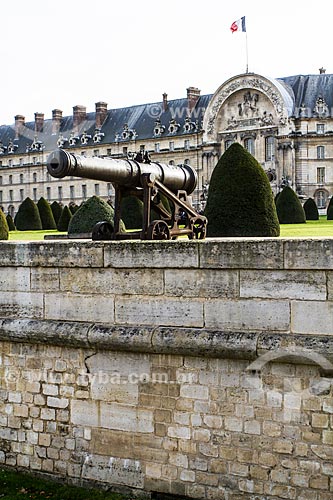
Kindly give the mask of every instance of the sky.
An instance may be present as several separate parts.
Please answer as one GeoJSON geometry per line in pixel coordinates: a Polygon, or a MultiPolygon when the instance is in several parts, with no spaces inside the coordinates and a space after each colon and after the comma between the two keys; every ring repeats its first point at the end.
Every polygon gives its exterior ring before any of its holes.
{"type": "Polygon", "coordinates": [[[249,71],[273,78],[298,74],[317,74],[322,66],[329,73],[333,73],[332,45],[329,27],[331,0],[312,2],[281,0],[276,3],[259,0],[234,0],[230,3],[219,0],[97,0],[15,0],[15,2],[2,2],[0,12],[0,124],[12,124],[16,114],[24,114],[27,122],[34,121],[34,112],[43,112],[46,118],[51,118],[53,108],[63,110],[64,116],[72,114],[73,105],[85,105],[88,112],[94,111],[96,101],[107,101],[109,109],[129,106],[136,104],[160,102],[165,91],[170,99],[185,97],[188,86],[198,87],[202,94],[213,94],[228,78],[245,72],[247,63],[249,71]],[[230,24],[243,16],[246,18],[246,33],[231,33],[230,24]]]}

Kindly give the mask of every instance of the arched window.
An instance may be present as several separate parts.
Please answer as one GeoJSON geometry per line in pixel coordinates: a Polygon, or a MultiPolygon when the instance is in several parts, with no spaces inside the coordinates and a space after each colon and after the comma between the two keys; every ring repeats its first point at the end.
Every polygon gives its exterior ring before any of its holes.
{"type": "Polygon", "coordinates": [[[318,190],[315,195],[315,197],[318,209],[322,209],[326,207],[327,201],[327,192],[324,190],[318,190]]]}

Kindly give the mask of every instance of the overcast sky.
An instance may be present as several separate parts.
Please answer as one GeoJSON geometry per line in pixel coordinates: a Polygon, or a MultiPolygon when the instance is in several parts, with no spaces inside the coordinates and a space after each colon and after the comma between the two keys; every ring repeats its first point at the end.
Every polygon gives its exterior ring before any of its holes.
{"type": "Polygon", "coordinates": [[[272,77],[319,73],[319,68],[323,66],[329,74],[333,72],[331,25],[332,0],[312,2],[281,0],[275,3],[262,0],[234,0],[227,2],[220,0],[119,0],[17,0],[13,2],[2,2],[0,10],[0,59],[1,65],[0,124],[12,124],[16,114],[23,114],[27,121],[34,121],[34,112],[43,112],[49,119],[53,108],[63,109],[64,115],[72,114],[73,106],[79,104],[86,106],[88,112],[95,110],[95,102],[106,101],[109,108],[160,101],[165,91],[171,99],[185,97],[187,86],[197,86],[203,95],[213,93],[225,80],[246,70],[246,37],[248,44],[249,71],[272,77]],[[230,32],[230,23],[246,15],[247,34],[230,32]]]}

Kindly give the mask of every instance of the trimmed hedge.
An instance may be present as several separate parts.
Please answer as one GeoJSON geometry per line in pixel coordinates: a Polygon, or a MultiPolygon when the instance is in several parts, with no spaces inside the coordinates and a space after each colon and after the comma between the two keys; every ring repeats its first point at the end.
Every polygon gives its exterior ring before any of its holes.
{"type": "Polygon", "coordinates": [[[303,206],[304,212],[305,212],[306,220],[319,220],[319,214],[317,206],[313,198],[308,198],[305,202],[303,206]]]}
{"type": "Polygon", "coordinates": [[[55,201],[51,204],[51,208],[56,225],[57,224],[61,215],[62,211],[62,206],[56,201],[55,201]]]}
{"type": "Polygon", "coordinates": [[[333,220],[333,196],[332,196],[328,205],[327,210],[327,220],[333,220]]]}
{"type": "Polygon", "coordinates": [[[46,198],[41,197],[37,203],[37,205],[39,212],[42,224],[42,229],[46,230],[51,229],[56,229],[57,227],[50,204],[44,199],[46,198]]]}
{"type": "Polygon", "coordinates": [[[10,231],[15,231],[16,229],[12,216],[9,214],[7,214],[6,218],[9,230],[10,231]]]}
{"type": "Polygon", "coordinates": [[[271,188],[267,175],[256,159],[238,143],[233,143],[225,152],[218,162],[212,174],[209,187],[207,202],[204,214],[208,218],[207,236],[212,237],[226,236],[231,237],[254,236],[279,236],[280,229],[271,188]]]}
{"type": "MultiPolygon", "coordinates": [[[[91,233],[94,226],[99,222],[105,221],[110,222],[113,228],[114,211],[110,205],[102,199],[96,196],[93,196],[83,203],[73,216],[70,221],[68,228],[68,234],[76,234],[91,233]]],[[[123,222],[120,227],[122,231],[125,231],[125,226],[123,222]]]]}
{"type": "Polygon", "coordinates": [[[67,231],[70,221],[72,218],[72,213],[67,205],[65,205],[62,210],[62,212],[58,222],[57,227],[58,231],[67,231]]]}
{"type": "Polygon", "coordinates": [[[286,186],[282,191],[279,196],[277,202],[276,207],[279,220],[280,224],[289,224],[306,223],[306,219],[304,210],[301,203],[294,190],[290,187],[286,186]]]}
{"type": "Polygon", "coordinates": [[[42,230],[42,224],[41,220],[37,206],[28,196],[22,203],[19,207],[18,211],[15,217],[15,225],[17,229],[22,231],[29,230],[42,230]]]}
{"type": "Polygon", "coordinates": [[[127,229],[142,229],[143,213],[143,202],[136,196],[127,196],[122,198],[121,203],[121,216],[124,223],[127,229]]]}
{"type": "Polygon", "coordinates": [[[0,208],[0,240],[8,240],[9,236],[9,229],[6,217],[2,210],[0,208]]]}

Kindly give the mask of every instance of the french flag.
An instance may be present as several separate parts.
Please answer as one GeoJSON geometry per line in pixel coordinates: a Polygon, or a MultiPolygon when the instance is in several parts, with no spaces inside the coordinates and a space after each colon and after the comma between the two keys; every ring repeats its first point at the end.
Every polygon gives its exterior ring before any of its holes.
{"type": "Polygon", "coordinates": [[[232,32],[232,33],[237,32],[246,32],[245,16],[244,16],[239,19],[233,22],[230,28],[232,32]]]}

